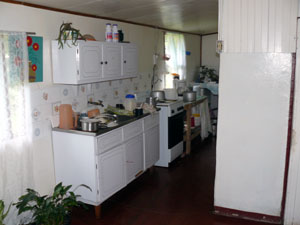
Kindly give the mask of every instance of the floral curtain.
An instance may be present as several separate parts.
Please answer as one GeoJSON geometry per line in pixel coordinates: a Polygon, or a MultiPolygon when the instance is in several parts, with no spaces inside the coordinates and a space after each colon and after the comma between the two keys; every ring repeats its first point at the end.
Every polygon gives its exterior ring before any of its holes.
{"type": "Polygon", "coordinates": [[[166,88],[172,88],[173,86],[173,76],[169,74],[174,73],[179,74],[181,80],[186,78],[186,53],[184,36],[183,34],[173,33],[167,32],[165,35],[165,52],[167,57],[170,59],[166,61],[166,68],[168,72],[168,74],[166,77],[166,82],[165,84],[166,88]]]}
{"type": "MultiPolygon", "coordinates": [[[[16,201],[24,192],[26,188],[33,187],[33,174],[32,155],[30,147],[31,143],[31,138],[29,104],[27,80],[28,76],[28,58],[26,38],[26,34],[19,32],[10,32],[0,31],[0,116],[1,114],[0,126],[0,199],[3,199],[7,207],[11,203],[16,201]]],[[[13,206],[4,224],[18,224],[21,218],[17,216],[16,210],[13,206]]]]}

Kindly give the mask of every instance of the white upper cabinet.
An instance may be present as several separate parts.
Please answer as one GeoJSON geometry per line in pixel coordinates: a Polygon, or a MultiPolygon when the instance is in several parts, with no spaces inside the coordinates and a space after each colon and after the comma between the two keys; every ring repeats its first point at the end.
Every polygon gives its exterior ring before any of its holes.
{"type": "Polygon", "coordinates": [[[122,44],[122,73],[123,77],[136,77],[138,73],[138,50],[136,45],[134,44],[122,44]]]}
{"type": "Polygon", "coordinates": [[[66,44],[65,44],[63,49],[59,49],[57,41],[52,41],[52,55],[53,77],[53,83],[66,84],[82,84],[127,78],[137,76],[138,69],[137,48],[135,44],[113,43],[79,40],[76,46],[72,45],[70,41],[66,44]],[[123,64],[127,64],[124,68],[123,64]]]}
{"type": "Polygon", "coordinates": [[[296,38],[297,22],[298,0],[219,0],[219,23],[218,28],[219,40],[223,41],[223,52],[228,52],[261,53],[288,53],[296,51],[296,38]]]}
{"type": "Polygon", "coordinates": [[[98,44],[100,43],[89,42],[84,44],[79,44],[78,48],[79,50],[78,56],[79,58],[79,71],[78,71],[80,78],[78,78],[82,81],[99,81],[102,77],[102,52],[101,45],[98,44]]]}
{"type": "Polygon", "coordinates": [[[104,43],[103,46],[103,64],[104,62],[103,71],[103,79],[107,80],[111,80],[115,78],[120,78],[121,76],[121,45],[117,43],[104,43]]]}

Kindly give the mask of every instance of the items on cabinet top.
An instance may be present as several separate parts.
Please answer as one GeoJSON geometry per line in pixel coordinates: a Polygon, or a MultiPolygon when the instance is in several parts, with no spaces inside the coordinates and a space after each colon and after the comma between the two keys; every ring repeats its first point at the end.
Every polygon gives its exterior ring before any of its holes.
{"type": "Polygon", "coordinates": [[[52,41],[52,55],[53,77],[53,83],[62,84],[70,84],[77,85],[112,80],[136,77],[138,73],[138,50],[136,45],[131,43],[113,43],[93,41],[89,41],[77,40],[77,46],[72,46],[68,48],[60,49],[59,48],[57,41],[52,41]]]}

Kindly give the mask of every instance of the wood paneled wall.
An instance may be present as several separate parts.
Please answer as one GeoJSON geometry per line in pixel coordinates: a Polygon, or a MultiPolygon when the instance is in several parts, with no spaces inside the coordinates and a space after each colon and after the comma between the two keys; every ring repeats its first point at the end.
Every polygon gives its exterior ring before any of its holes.
{"type": "Polygon", "coordinates": [[[287,53],[296,51],[296,33],[298,5],[298,0],[219,0],[219,39],[224,41],[223,52],[283,52],[287,53]]]}

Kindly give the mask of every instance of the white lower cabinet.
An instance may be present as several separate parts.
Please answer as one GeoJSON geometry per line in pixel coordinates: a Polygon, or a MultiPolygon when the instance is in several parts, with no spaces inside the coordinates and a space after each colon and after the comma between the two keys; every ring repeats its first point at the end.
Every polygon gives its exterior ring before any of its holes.
{"type": "Polygon", "coordinates": [[[99,174],[100,194],[100,200],[103,201],[121,189],[126,185],[125,175],[126,175],[125,155],[124,146],[123,145],[116,147],[105,153],[98,156],[98,164],[97,168],[99,169],[99,174]]]}
{"type": "Polygon", "coordinates": [[[145,131],[143,135],[144,135],[144,142],[145,160],[145,169],[147,169],[155,164],[159,159],[159,126],[154,126],[156,127],[150,128],[150,129],[145,131]]]}
{"type": "Polygon", "coordinates": [[[58,129],[53,129],[53,143],[56,183],[63,182],[64,185],[72,185],[74,188],[81,184],[89,185],[92,191],[82,187],[78,188],[75,193],[81,195],[80,200],[86,203],[97,206],[132,181],[150,167],[158,160],[159,152],[159,145],[158,114],[154,116],[150,115],[135,121],[124,126],[98,136],[88,135],[84,132],[80,133],[58,129]]]}
{"type": "Polygon", "coordinates": [[[142,173],[144,169],[143,156],[143,138],[142,134],[138,136],[131,139],[124,144],[126,153],[126,159],[127,183],[129,183],[142,173]]]}

